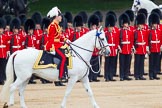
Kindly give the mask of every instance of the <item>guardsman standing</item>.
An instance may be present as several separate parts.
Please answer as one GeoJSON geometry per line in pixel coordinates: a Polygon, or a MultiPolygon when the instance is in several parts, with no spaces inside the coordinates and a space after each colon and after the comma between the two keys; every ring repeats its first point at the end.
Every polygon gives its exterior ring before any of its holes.
{"type": "Polygon", "coordinates": [[[90,29],[86,27],[87,22],[88,18],[88,16],[86,12],[87,11],[82,11],[77,14],[80,15],[81,15],[83,20],[83,24],[82,29],[83,34],[86,34],[89,30],[90,29]]]}
{"type": "Polygon", "coordinates": [[[22,50],[23,41],[24,40],[22,35],[21,37],[21,34],[19,34],[19,31],[21,23],[19,18],[18,17],[14,17],[16,18],[13,18],[10,24],[10,27],[13,34],[11,36],[11,43],[10,50],[11,54],[15,52],[15,51],[22,50]]]}
{"type": "Polygon", "coordinates": [[[7,60],[7,50],[8,40],[9,40],[8,36],[7,36],[4,34],[6,23],[5,19],[1,18],[0,19],[0,85],[3,85],[5,80],[6,80],[5,71],[7,60]]]}
{"type": "Polygon", "coordinates": [[[82,28],[83,24],[83,21],[82,16],[79,15],[75,16],[73,23],[74,31],[71,35],[70,34],[69,40],[72,42],[76,40],[82,36],[83,36],[82,28]]]}
{"type": "MultiPolygon", "coordinates": [[[[65,31],[68,35],[69,36],[74,32],[73,23],[72,25],[73,21],[73,17],[71,13],[72,12],[67,12],[69,11],[65,12],[64,17],[66,18],[67,22],[67,29],[65,31]]],[[[69,37],[68,38],[69,40],[69,37]]]]}
{"type": "Polygon", "coordinates": [[[39,50],[41,45],[40,46],[40,42],[42,38],[42,34],[43,32],[41,28],[42,18],[42,16],[40,12],[36,12],[32,15],[31,20],[32,18],[35,23],[35,27],[34,34],[36,37],[36,47],[35,48],[39,50]]]}
{"type": "MultiPolygon", "coordinates": [[[[158,59],[158,71],[157,69],[158,73],[158,74],[162,75],[161,69],[161,65],[162,53],[162,45],[161,48],[160,59],[158,59]]],[[[160,9],[158,8],[154,8],[156,9],[153,9],[151,13],[155,12],[156,13],[159,15],[160,19],[161,22],[162,20],[162,13],[160,9]]],[[[162,33],[162,23],[159,24],[161,31],[162,33]]]]}
{"type": "Polygon", "coordinates": [[[105,21],[105,29],[104,29],[107,41],[111,51],[111,54],[107,57],[105,57],[104,71],[105,73],[105,81],[117,81],[114,79],[113,78],[115,71],[116,66],[114,65],[116,65],[115,61],[116,59],[117,53],[119,42],[119,29],[118,31],[115,27],[116,19],[114,15],[112,14],[107,14],[105,21]]]}
{"type": "Polygon", "coordinates": [[[149,36],[148,34],[149,38],[149,44],[148,42],[149,46],[149,76],[150,80],[156,79],[157,80],[161,79],[158,76],[157,78],[158,68],[159,68],[158,65],[159,61],[158,61],[160,58],[160,48],[162,44],[162,33],[159,25],[160,23],[160,18],[158,14],[156,13],[151,13],[149,17],[149,27],[150,25],[149,36]]]}
{"type": "Polygon", "coordinates": [[[145,22],[146,18],[144,14],[138,14],[135,20],[135,24],[137,28],[135,29],[134,36],[134,52],[135,56],[134,65],[134,74],[135,80],[145,80],[147,79],[143,77],[144,69],[144,64],[145,54],[147,53],[148,49],[148,32],[145,28],[145,22]]]}
{"type": "Polygon", "coordinates": [[[6,23],[6,25],[4,33],[7,37],[8,35],[10,39],[8,41],[7,50],[7,54],[9,58],[10,54],[10,45],[12,32],[10,30],[10,23],[12,19],[12,16],[10,15],[4,15],[3,18],[5,19],[6,23]]]}
{"type": "Polygon", "coordinates": [[[36,48],[36,36],[34,34],[35,26],[35,22],[31,19],[27,19],[24,25],[25,32],[27,33],[26,39],[25,42],[25,48],[36,48]]]}
{"type": "MultiPolygon", "coordinates": [[[[93,73],[96,72],[100,71],[100,66],[99,68],[100,61],[99,60],[99,56],[98,52],[99,52],[97,48],[95,48],[92,55],[90,62],[91,66],[92,66],[90,70],[89,69],[89,74],[88,78],[89,76],[89,81],[92,82],[97,82],[101,81],[97,79],[98,73],[93,73]]],[[[99,22],[99,17],[96,15],[94,14],[90,16],[88,20],[88,26],[90,30],[94,30],[98,28],[99,22]]]]}
{"type": "Polygon", "coordinates": [[[132,78],[129,78],[129,68],[131,55],[132,51],[133,41],[133,33],[130,28],[129,26],[130,22],[129,16],[125,13],[124,12],[121,16],[120,14],[119,20],[119,24],[121,28],[120,27],[119,42],[119,46],[120,44],[119,51],[120,55],[119,56],[119,60],[120,66],[119,64],[120,70],[119,68],[120,72],[120,81],[128,80],[132,80],[132,78]]]}

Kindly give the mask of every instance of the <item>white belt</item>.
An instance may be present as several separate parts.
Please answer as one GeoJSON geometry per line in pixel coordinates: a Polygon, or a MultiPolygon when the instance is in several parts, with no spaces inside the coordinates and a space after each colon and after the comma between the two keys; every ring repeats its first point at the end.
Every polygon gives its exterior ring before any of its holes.
{"type": "Polygon", "coordinates": [[[137,45],[145,45],[147,43],[145,42],[138,42],[137,45]]]}
{"type": "Polygon", "coordinates": [[[108,44],[108,46],[115,46],[115,44],[108,44]]]}
{"type": "Polygon", "coordinates": [[[130,44],[130,41],[124,41],[122,42],[120,43],[122,44],[130,44]]]}
{"type": "Polygon", "coordinates": [[[12,46],[12,48],[20,48],[22,46],[12,46]]]}
{"type": "Polygon", "coordinates": [[[26,47],[29,48],[34,48],[35,50],[35,47],[26,47]]]}
{"type": "Polygon", "coordinates": [[[7,46],[5,45],[0,45],[0,48],[5,48],[7,46]]]}
{"type": "Polygon", "coordinates": [[[151,43],[160,43],[160,41],[151,41],[151,43]]]}

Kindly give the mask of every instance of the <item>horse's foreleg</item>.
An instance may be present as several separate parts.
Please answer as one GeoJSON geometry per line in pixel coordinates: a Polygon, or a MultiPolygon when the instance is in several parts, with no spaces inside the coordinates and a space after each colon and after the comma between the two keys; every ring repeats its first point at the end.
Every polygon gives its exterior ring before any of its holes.
{"type": "Polygon", "coordinates": [[[25,88],[29,81],[29,79],[24,82],[24,83],[20,85],[19,90],[20,100],[21,108],[27,108],[26,104],[25,103],[24,96],[24,92],[25,88]]]}
{"type": "Polygon", "coordinates": [[[88,77],[86,77],[82,80],[83,84],[83,85],[91,99],[92,104],[94,108],[99,108],[99,107],[96,102],[93,95],[92,89],[91,89],[88,77]]]}
{"type": "Polygon", "coordinates": [[[62,102],[61,107],[61,108],[65,108],[67,98],[69,95],[73,87],[77,80],[77,77],[70,77],[69,81],[68,82],[66,90],[65,95],[62,102]]]}

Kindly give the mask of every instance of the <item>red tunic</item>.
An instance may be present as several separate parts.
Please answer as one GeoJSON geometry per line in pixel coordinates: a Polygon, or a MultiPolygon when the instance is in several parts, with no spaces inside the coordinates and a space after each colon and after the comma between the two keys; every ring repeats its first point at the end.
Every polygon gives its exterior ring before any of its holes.
{"type": "Polygon", "coordinates": [[[111,51],[111,54],[108,56],[116,56],[117,54],[117,50],[119,43],[119,29],[114,27],[112,31],[113,32],[109,32],[108,28],[106,28],[104,29],[105,35],[107,39],[107,41],[111,51]]]}
{"type": "Polygon", "coordinates": [[[77,31],[75,32],[74,30],[73,34],[72,32],[69,38],[70,41],[72,42],[76,40],[82,36],[83,36],[83,32],[81,31],[77,31]]]}
{"type": "Polygon", "coordinates": [[[49,39],[48,37],[48,42],[46,44],[46,50],[49,51],[55,51],[53,50],[60,48],[63,44],[59,41],[63,41],[64,39],[65,38],[61,37],[61,29],[59,25],[55,22],[52,22],[49,26],[48,31],[49,39]]]}
{"type": "Polygon", "coordinates": [[[40,44],[42,37],[43,31],[40,29],[36,29],[34,30],[34,34],[36,37],[36,47],[35,45],[36,49],[40,49],[40,46],[41,42],[40,44]]]}
{"type": "Polygon", "coordinates": [[[31,47],[29,48],[33,47],[31,48],[36,48],[36,36],[34,35],[27,35],[26,37],[25,46],[26,48],[31,47]]]}
{"type": "Polygon", "coordinates": [[[74,32],[74,29],[70,27],[71,28],[68,28],[64,31],[67,33],[68,37],[67,37],[69,40],[69,36],[74,32]]]}
{"type": "Polygon", "coordinates": [[[0,36],[0,58],[7,58],[7,54],[8,48],[7,50],[8,41],[11,39],[9,37],[4,34],[3,34],[1,35],[0,36]]]}
{"type": "Polygon", "coordinates": [[[82,27],[81,32],[82,30],[83,34],[87,34],[85,33],[89,32],[89,28],[85,27],[82,27]]]}

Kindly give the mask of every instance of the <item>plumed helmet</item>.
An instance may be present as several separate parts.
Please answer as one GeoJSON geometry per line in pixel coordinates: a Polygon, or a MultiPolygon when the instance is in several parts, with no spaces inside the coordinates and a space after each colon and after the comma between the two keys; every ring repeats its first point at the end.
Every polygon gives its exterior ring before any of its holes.
{"type": "Polygon", "coordinates": [[[144,14],[140,13],[141,14],[138,14],[135,20],[135,25],[144,24],[145,24],[146,18],[146,16],[144,14]]]}
{"type": "Polygon", "coordinates": [[[35,27],[35,21],[34,23],[33,19],[27,19],[24,25],[25,32],[28,33],[28,30],[33,29],[34,31],[35,27]]]}
{"type": "Polygon", "coordinates": [[[105,27],[114,27],[115,26],[116,20],[115,16],[113,14],[109,14],[106,16],[105,23],[105,27]]]}
{"type": "Polygon", "coordinates": [[[73,27],[76,27],[83,26],[83,21],[82,16],[78,15],[76,15],[73,21],[73,27]]]}
{"type": "Polygon", "coordinates": [[[6,21],[6,25],[10,25],[11,19],[12,21],[12,16],[10,15],[3,15],[3,17],[6,21]]]}
{"type": "Polygon", "coordinates": [[[147,10],[145,8],[141,8],[140,10],[139,8],[138,14],[143,13],[147,19],[148,14],[147,10]]]}
{"type": "Polygon", "coordinates": [[[20,19],[17,17],[16,17],[12,19],[10,23],[11,32],[13,29],[20,29],[21,23],[20,19]]]}
{"type": "Polygon", "coordinates": [[[6,20],[4,18],[0,17],[0,28],[1,28],[5,29],[6,25],[6,20]]]}
{"type": "Polygon", "coordinates": [[[56,6],[54,7],[47,13],[47,17],[50,18],[57,16],[60,16],[61,14],[60,8],[59,10],[57,6],[56,6]]]}
{"type": "Polygon", "coordinates": [[[60,23],[59,22],[60,28],[61,26],[64,30],[68,28],[67,23],[67,21],[65,17],[63,16],[62,15],[62,19],[60,23]]]}
{"type": "Polygon", "coordinates": [[[126,12],[129,17],[131,22],[135,21],[134,20],[134,16],[135,16],[133,11],[129,9],[130,10],[126,10],[125,12],[125,14],[126,12]]]}
{"type": "Polygon", "coordinates": [[[115,16],[116,23],[117,21],[117,16],[115,12],[113,11],[108,11],[106,14],[106,16],[110,14],[111,14],[115,16]]]}
{"type": "Polygon", "coordinates": [[[130,24],[130,20],[128,15],[125,13],[124,13],[120,15],[119,18],[119,26],[122,27],[123,27],[123,24],[126,23],[130,24]]]}
{"type": "Polygon", "coordinates": [[[86,11],[81,11],[77,14],[80,15],[81,15],[83,19],[83,23],[86,24],[88,19],[88,15],[87,15],[86,11]]]}
{"type": "Polygon", "coordinates": [[[27,19],[26,15],[25,14],[21,14],[18,16],[21,22],[21,26],[24,26],[24,24],[27,19]]]}
{"type": "Polygon", "coordinates": [[[103,22],[103,16],[101,12],[101,11],[98,10],[93,13],[97,15],[98,15],[99,19],[100,17],[100,22],[103,22]]]}
{"type": "Polygon", "coordinates": [[[162,19],[162,13],[160,9],[158,8],[156,8],[152,10],[151,13],[155,12],[156,13],[159,15],[160,19],[162,19]]]}
{"type": "Polygon", "coordinates": [[[151,13],[149,17],[149,26],[152,26],[152,24],[160,24],[160,18],[158,14],[156,13],[151,13]]]}
{"type": "Polygon", "coordinates": [[[66,18],[68,23],[72,23],[73,21],[73,17],[71,12],[68,11],[64,13],[64,17],[66,18]]]}
{"type": "Polygon", "coordinates": [[[89,29],[92,25],[94,25],[98,26],[100,21],[99,17],[95,14],[93,14],[89,17],[88,21],[88,25],[89,29]]]}
{"type": "Polygon", "coordinates": [[[34,12],[32,16],[31,15],[31,20],[32,18],[35,23],[36,24],[40,24],[41,25],[42,20],[42,16],[40,12],[34,12]]]}
{"type": "Polygon", "coordinates": [[[42,20],[42,25],[41,26],[42,30],[47,29],[50,24],[50,19],[46,17],[45,16],[42,20]]]}

